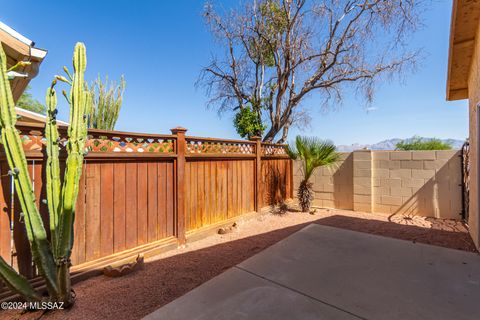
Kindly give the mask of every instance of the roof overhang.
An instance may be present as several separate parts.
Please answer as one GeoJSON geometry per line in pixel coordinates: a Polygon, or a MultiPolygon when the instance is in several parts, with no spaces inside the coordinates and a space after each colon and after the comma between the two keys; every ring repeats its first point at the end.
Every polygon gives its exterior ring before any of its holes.
{"type": "Polygon", "coordinates": [[[480,14],[480,0],[454,0],[453,3],[451,23],[447,83],[447,100],[458,100],[468,98],[468,79],[475,46],[475,40],[480,14]]]}
{"type": "MultiPolygon", "coordinates": [[[[47,120],[47,118],[45,115],[28,110],[19,107],[15,107],[16,113],[19,118],[18,120],[23,122],[32,123],[45,124],[47,120]]],[[[68,126],[68,123],[57,119],[56,121],[59,125],[63,125],[68,126]]]]}
{"type": "Polygon", "coordinates": [[[25,77],[18,77],[11,81],[12,92],[15,102],[16,102],[25,90],[29,83],[38,73],[40,65],[48,51],[34,47],[34,42],[23,36],[8,26],[0,22],[0,41],[7,56],[7,67],[11,67],[20,61],[30,61],[31,65],[17,69],[17,71],[26,75],[25,77]]]}

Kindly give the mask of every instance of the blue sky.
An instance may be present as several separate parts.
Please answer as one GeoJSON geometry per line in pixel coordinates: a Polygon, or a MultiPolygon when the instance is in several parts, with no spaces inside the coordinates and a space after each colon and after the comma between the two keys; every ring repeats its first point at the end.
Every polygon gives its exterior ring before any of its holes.
{"type": "MultiPolygon", "coordinates": [[[[202,89],[196,89],[194,85],[201,69],[218,50],[206,28],[201,17],[204,1],[139,1],[118,0],[114,1],[39,1],[25,0],[20,4],[16,1],[0,0],[1,5],[0,20],[36,42],[37,46],[48,50],[48,54],[37,77],[31,83],[33,95],[43,103],[45,91],[54,75],[61,73],[63,64],[70,66],[73,47],[76,41],[85,41],[88,56],[87,79],[94,79],[98,73],[117,80],[123,73],[127,81],[124,103],[116,130],[156,133],[169,133],[170,128],[181,126],[188,128],[190,135],[232,138],[239,138],[232,126],[232,114],[225,114],[220,118],[215,110],[208,110],[205,106],[206,97],[202,89]]],[[[422,60],[416,73],[407,75],[402,83],[397,82],[385,83],[378,89],[370,111],[366,111],[362,101],[349,94],[341,106],[327,113],[321,110],[319,101],[314,98],[308,100],[307,105],[312,111],[312,126],[303,130],[292,129],[289,137],[299,134],[314,135],[333,140],[336,144],[371,143],[395,137],[402,138],[418,135],[431,137],[464,139],[468,133],[468,110],[466,101],[445,102],[445,93],[451,1],[435,1],[423,17],[425,27],[414,35],[411,44],[413,48],[423,46],[426,58],[422,60]]],[[[60,108],[60,118],[67,119],[67,107],[64,103],[60,108]]],[[[233,6],[240,1],[223,1],[225,7],[233,6]]]]}

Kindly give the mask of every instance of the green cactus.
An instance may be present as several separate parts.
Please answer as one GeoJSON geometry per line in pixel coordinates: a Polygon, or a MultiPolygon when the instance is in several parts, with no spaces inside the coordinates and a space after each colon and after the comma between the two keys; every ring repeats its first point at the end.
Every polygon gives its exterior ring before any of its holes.
{"type": "MultiPolygon", "coordinates": [[[[5,53],[0,43],[0,121],[2,141],[22,210],[33,259],[46,283],[49,301],[63,301],[67,306],[73,304],[69,273],[71,252],[73,245],[73,230],[76,201],[79,189],[79,182],[82,170],[87,133],[86,110],[91,107],[92,97],[85,89],[84,73],[86,68],[86,49],[82,43],[77,43],[74,50],[73,63],[74,71],[73,76],[64,68],[69,79],[58,75],[46,93],[46,102],[48,110],[45,136],[47,140],[46,185],[50,222],[51,240],[47,239],[47,235],[35,201],[32,184],[28,172],[26,159],[19,133],[15,128],[16,118],[15,107],[7,74],[5,53]],[[71,87],[67,100],[70,105],[70,123],[66,148],[68,153],[63,185],[60,180],[59,147],[60,142],[56,120],[56,110],[57,98],[54,86],[58,80],[68,83],[71,87]]],[[[24,277],[20,275],[0,257],[0,276],[6,285],[29,301],[41,300],[41,295],[36,292],[24,277]]]]}
{"type": "Polygon", "coordinates": [[[47,140],[47,145],[46,149],[47,153],[46,171],[47,193],[47,202],[49,213],[50,228],[51,236],[52,250],[55,256],[57,255],[57,238],[58,218],[60,214],[61,184],[59,157],[59,142],[60,140],[58,130],[56,125],[57,101],[56,91],[54,90],[55,80],[51,87],[47,89],[46,98],[47,112],[47,116],[45,132],[45,136],[47,140]]]}
{"type": "Polygon", "coordinates": [[[59,265],[58,272],[58,283],[60,287],[61,300],[65,300],[70,297],[70,282],[69,273],[71,252],[73,247],[73,232],[75,209],[79,188],[79,182],[82,174],[86,140],[87,138],[87,122],[86,111],[91,108],[92,98],[90,94],[86,89],[84,77],[86,66],[86,50],[84,44],[77,44],[75,48],[73,60],[74,71],[69,99],[70,105],[70,125],[68,129],[68,139],[66,147],[68,154],[66,162],[65,176],[61,196],[61,209],[59,219],[59,228],[57,248],[58,252],[57,259],[59,265]]]}

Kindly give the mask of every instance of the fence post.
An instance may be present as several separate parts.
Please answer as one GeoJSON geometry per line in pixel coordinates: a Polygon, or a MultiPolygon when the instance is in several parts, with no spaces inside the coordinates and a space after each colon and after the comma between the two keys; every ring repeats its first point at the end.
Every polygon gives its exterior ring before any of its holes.
{"type": "Polygon", "coordinates": [[[186,191],[185,170],[185,165],[186,143],[185,134],[187,129],[180,127],[175,128],[171,129],[171,133],[177,136],[176,143],[176,149],[177,156],[175,168],[176,192],[175,191],[176,205],[176,235],[180,244],[185,244],[186,240],[186,222],[185,195],[186,191]]]}
{"type": "Polygon", "coordinates": [[[255,151],[256,156],[255,161],[255,204],[254,208],[256,212],[260,213],[263,203],[263,193],[261,179],[262,179],[261,172],[261,158],[262,154],[261,145],[261,137],[257,136],[254,136],[249,139],[256,142],[255,151]]]}

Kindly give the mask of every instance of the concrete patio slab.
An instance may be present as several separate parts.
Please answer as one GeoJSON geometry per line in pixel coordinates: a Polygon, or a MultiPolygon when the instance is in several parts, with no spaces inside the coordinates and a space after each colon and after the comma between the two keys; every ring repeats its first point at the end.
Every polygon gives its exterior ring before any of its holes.
{"type": "Polygon", "coordinates": [[[230,320],[243,319],[309,319],[313,320],[320,319],[343,319],[347,320],[359,318],[317,301],[311,298],[258,277],[242,270],[233,268],[224,273],[146,317],[143,319],[194,319],[203,320],[226,319],[230,320]]]}
{"type": "Polygon", "coordinates": [[[340,229],[312,224],[190,292],[146,317],[146,319],[357,319],[480,319],[480,256],[476,254],[340,229]]]}

